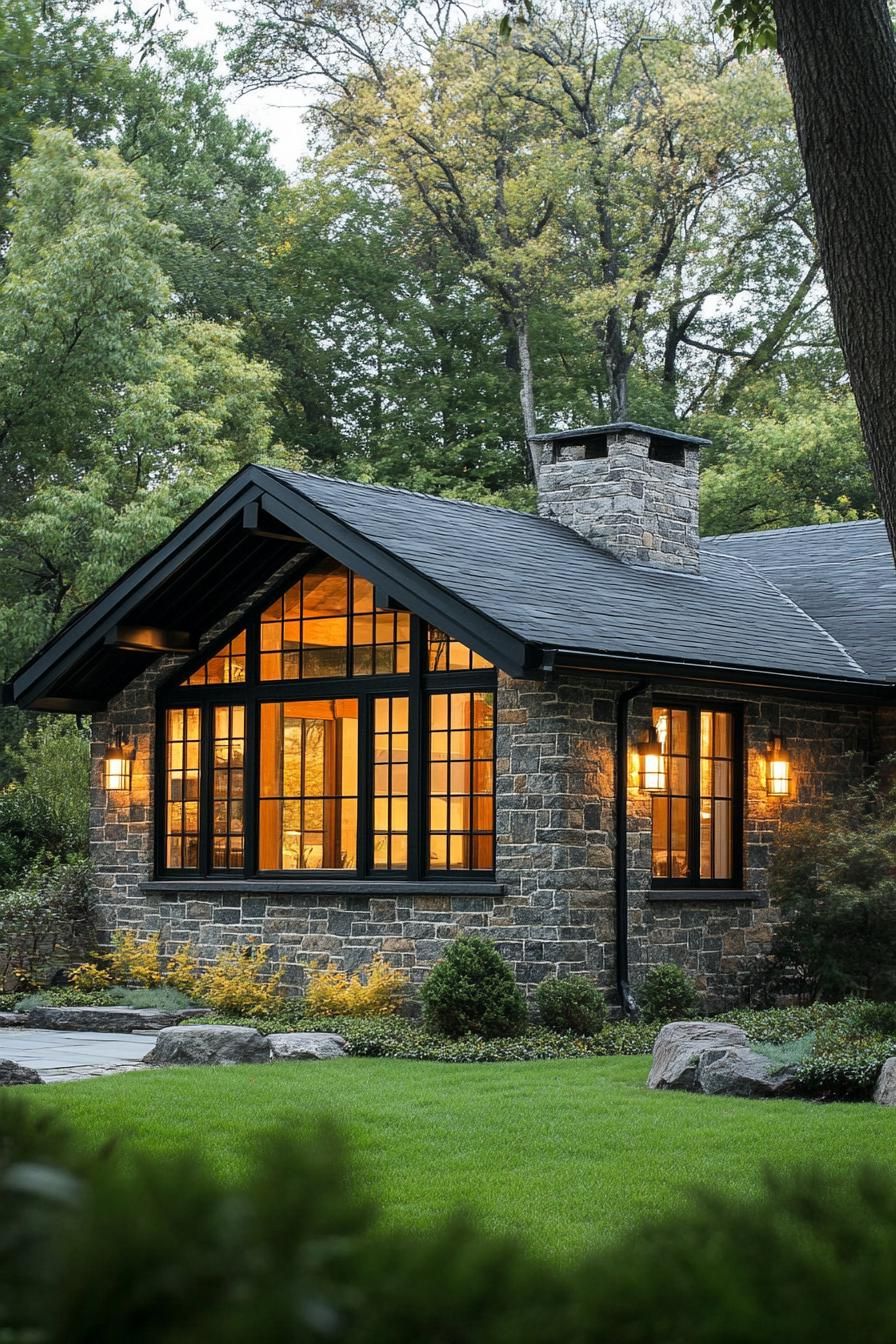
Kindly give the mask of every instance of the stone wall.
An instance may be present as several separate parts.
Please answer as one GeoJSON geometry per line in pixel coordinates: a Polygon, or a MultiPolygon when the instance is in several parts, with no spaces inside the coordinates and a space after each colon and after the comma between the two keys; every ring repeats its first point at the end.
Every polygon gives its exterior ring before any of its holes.
{"type": "MultiPolygon", "coordinates": [[[[287,966],[287,984],[300,989],[308,964],[329,959],[353,969],[379,950],[419,982],[457,930],[480,931],[493,939],[527,989],[549,974],[588,972],[611,994],[614,990],[614,773],[615,711],[620,682],[567,674],[547,682],[500,679],[498,699],[497,895],[478,882],[431,890],[385,881],[370,891],[279,891],[256,883],[210,882],[200,891],[147,888],[152,862],[152,772],[155,686],[179,661],[170,657],[136,681],[95,720],[92,839],[103,925],[161,932],[166,951],[190,937],[205,962],[225,943],[250,936],[271,944],[287,966]],[[138,742],[130,797],[106,797],[101,785],[101,759],[107,741],[118,727],[138,742]]],[[[779,822],[841,791],[861,773],[872,755],[873,711],[815,704],[768,695],[741,695],[745,716],[746,778],[745,886],[751,898],[682,901],[650,891],[650,799],[632,787],[629,812],[630,966],[635,989],[650,965],[673,960],[693,974],[714,1003],[745,997],[770,940],[776,915],[767,898],[767,870],[779,822]],[[783,734],[792,757],[796,791],[790,800],[769,799],[765,789],[764,752],[772,732],[783,734]]],[[[664,684],[662,694],[728,700],[735,697],[696,686],[664,684]]],[[[650,700],[646,696],[632,703],[630,740],[649,722],[650,700]]]]}
{"type": "Polygon", "coordinates": [[[622,559],[693,572],[699,570],[698,496],[698,452],[696,446],[683,444],[677,450],[681,460],[669,461],[651,455],[651,436],[627,431],[606,436],[606,456],[587,457],[587,444],[544,444],[538,478],[538,511],[581,534],[586,540],[604,547],[622,559]]]}

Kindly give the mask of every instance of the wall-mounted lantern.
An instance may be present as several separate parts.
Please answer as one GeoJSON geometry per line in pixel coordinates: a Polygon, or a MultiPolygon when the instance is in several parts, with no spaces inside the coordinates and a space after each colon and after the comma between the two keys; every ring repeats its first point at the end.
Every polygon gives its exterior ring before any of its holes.
{"type": "Polygon", "coordinates": [[[766,753],[766,785],[768,794],[777,797],[789,796],[791,789],[791,763],[789,753],[784,746],[783,738],[779,735],[773,735],[769,742],[766,753]]]}
{"type": "Polygon", "coordinates": [[[103,758],[103,771],[104,785],[107,792],[127,792],[131,791],[133,761],[136,754],[136,747],[120,731],[116,732],[114,743],[108,746],[103,758]]]}
{"type": "Polygon", "coordinates": [[[667,787],[666,761],[663,744],[655,726],[651,725],[643,734],[638,746],[639,768],[639,780],[641,789],[652,793],[665,792],[667,787]]]}

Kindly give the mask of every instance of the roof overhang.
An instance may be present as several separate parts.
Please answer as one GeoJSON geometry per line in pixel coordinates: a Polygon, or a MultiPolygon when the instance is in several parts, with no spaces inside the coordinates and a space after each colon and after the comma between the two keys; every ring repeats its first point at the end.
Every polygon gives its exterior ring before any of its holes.
{"type": "Polygon", "coordinates": [[[26,663],[3,688],[3,702],[34,710],[89,713],[99,710],[165,652],[186,652],[198,646],[199,636],[233,612],[291,559],[306,554],[309,547],[320,549],[374,584],[380,600],[406,607],[473,648],[512,676],[528,676],[540,666],[541,651],[482,614],[261,467],[249,466],[238,473],[161,544],[73,619],[26,663]]]}

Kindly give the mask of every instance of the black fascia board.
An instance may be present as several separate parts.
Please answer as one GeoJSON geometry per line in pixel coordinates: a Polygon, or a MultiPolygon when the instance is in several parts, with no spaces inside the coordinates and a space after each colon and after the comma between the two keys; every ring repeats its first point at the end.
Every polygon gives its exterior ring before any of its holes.
{"type": "Polygon", "coordinates": [[[709,446],[712,440],[679,432],[652,427],[633,422],[613,422],[608,424],[587,426],[541,433],[529,437],[529,442],[542,443],[576,441],[582,438],[626,432],[632,432],[649,436],[655,439],[664,439],[696,447],[709,446]]]}
{"type": "Polygon", "coordinates": [[[618,654],[559,648],[554,651],[553,669],[600,671],[621,676],[648,676],[653,680],[676,681],[698,681],[747,689],[787,691],[801,698],[819,698],[860,703],[896,703],[896,683],[865,678],[842,678],[721,664],[709,661],[696,663],[682,660],[648,658],[622,653],[618,654]]]}
{"type": "Polygon", "coordinates": [[[232,478],[152,552],[134,565],[96,600],[74,617],[9,680],[11,701],[25,708],[43,695],[76,663],[85,643],[103,643],[106,633],[154,586],[178,569],[224,526],[240,514],[245,504],[259,497],[267,480],[261,478],[258,467],[248,466],[232,478]]]}
{"type": "Polygon", "coordinates": [[[515,677],[528,677],[539,667],[542,655],[541,646],[526,642],[513,632],[482,613],[357,531],[328,510],[311,501],[297,489],[271,475],[261,505],[263,511],[389,594],[390,598],[450,635],[467,643],[509,675],[515,677]]]}

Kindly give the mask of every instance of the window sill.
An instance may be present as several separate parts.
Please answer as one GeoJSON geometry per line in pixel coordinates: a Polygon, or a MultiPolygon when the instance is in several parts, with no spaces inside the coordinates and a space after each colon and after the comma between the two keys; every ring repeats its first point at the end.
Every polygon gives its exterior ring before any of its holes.
{"type": "Polygon", "coordinates": [[[474,880],[435,881],[324,879],[296,880],[277,878],[270,879],[192,879],[182,880],[167,878],[140,882],[142,892],[199,894],[203,893],[258,894],[301,896],[335,895],[375,897],[441,895],[504,896],[506,889],[503,883],[474,880]]]}
{"type": "Polygon", "coordinates": [[[761,899],[761,893],[756,891],[719,888],[690,889],[666,888],[652,888],[647,891],[647,900],[651,903],[732,903],[748,904],[754,903],[761,899]]]}

